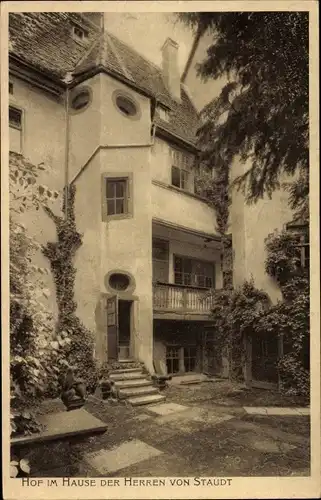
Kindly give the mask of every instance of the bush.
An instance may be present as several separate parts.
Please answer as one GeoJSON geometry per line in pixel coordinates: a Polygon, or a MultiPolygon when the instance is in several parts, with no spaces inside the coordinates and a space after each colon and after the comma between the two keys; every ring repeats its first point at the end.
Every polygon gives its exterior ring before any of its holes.
{"type": "Polygon", "coordinates": [[[309,277],[308,270],[300,267],[299,250],[297,246],[298,235],[282,231],[281,233],[269,235],[266,242],[268,254],[266,261],[266,270],[269,275],[277,280],[281,289],[283,300],[272,306],[266,315],[262,316],[256,325],[256,332],[267,331],[283,337],[284,352],[278,363],[280,379],[280,388],[283,393],[308,398],[310,388],[310,361],[309,357],[310,343],[310,300],[309,277]]]}
{"type": "Polygon", "coordinates": [[[231,379],[242,379],[245,356],[244,343],[244,336],[253,333],[255,324],[260,316],[268,307],[270,301],[268,295],[264,292],[255,288],[253,281],[246,281],[240,288],[233,290],[225,290],[215,293],[212,311],[215,335],[215,349],[221,348],[227,350],[229,359],[229,374],[231,379]]]}
{"type": "Polygon", "coordinates": [[[44,396],[46,386],[50,377],[50,370],[58,366],[57,351],[54,347],[54,321],[47,301],[49,293],[45,286],[43,275],[48,274],[46,270],[32,264],[34,255],[40,248],[39,243],[28,235],[26,228],[19,220],[19,215],[32,207],[38,209],[47,204],[50,199],[58,198],[58,193],[51,191],[38,183],[39,170],[44,170],[42,165],[34,166],[19,154],[10,153],[9,163],[10,191],[10,343],[10,384],[11,410],[11,433],[15,434],[35,432],[40,428],[32,412],[26,412],[27,408],[35,407],[44,396]]]}

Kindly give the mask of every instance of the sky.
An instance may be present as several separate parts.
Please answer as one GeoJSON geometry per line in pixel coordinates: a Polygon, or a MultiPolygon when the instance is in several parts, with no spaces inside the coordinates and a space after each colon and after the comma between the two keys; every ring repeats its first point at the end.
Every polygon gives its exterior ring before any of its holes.
{"type": "MultiPolygon", "coordinates": [[[[143,12],[135,13],[105,12],[105,29],[116,35],[120,39],[131,46],[139,53],[161,67],[161,48],[168,36],[179,44],[179,64],[181,75],[183,71],[191,49],[194,37],[193,32],[181,23],[175,22],[174,14],[170,12],[143,12]]],[[[194,104],[199,111],[214,97],[220,93],[225,80],[210,80],[204,83],[197,75],[195,69],[191,68],[185,83],[187,84],[191,96],[194,104]]],[[[206,49],[212,40],[211,36],[206,35],[201,41],[198,47],[196,55],[196,60],[200,63],[206,56],[206,49]]]]}
{"type": "Polygon", "coordinates": [[[161,48],[167,37],[170,37],[179,44],[179,67],[182,74],[192,45],[193,37],[193,33],[187,28],[180,23],[175,23],[175,19],[173,13],[163,12],[127,13],[109,12],[105,14],[105,28],[126,43],[132,46],[138,52],[156,64],[161,66],[161,48]]]}

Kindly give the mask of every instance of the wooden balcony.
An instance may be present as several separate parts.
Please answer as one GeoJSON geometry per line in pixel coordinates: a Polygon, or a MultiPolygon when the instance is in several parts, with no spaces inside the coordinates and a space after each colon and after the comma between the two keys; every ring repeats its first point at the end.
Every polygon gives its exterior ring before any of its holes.
{"type": "Polygon", "coordinates": [[[153,286],[153,302],[154,318],[159,319],[185,319],[208,320],[210,319],[213,302],[213,296],[208,296],[208,290],[192,286],[187,286],[174,284],[162,283],[157,282],[153,286]]]}

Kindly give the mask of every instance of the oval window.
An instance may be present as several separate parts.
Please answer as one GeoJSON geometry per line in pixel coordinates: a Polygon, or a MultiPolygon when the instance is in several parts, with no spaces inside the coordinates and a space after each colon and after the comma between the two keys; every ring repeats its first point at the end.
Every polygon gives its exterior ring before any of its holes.
{"type": "Polygon", "coordinates": [[[115,290],[123,291],[125,290],[129,287],[130,283],[130,279],[127,275],[120,273],[115,273],[111,275],[109,279],[109,286],[115,290]]]}
{"type": "Polygon", "coordinates": [[[117,107],[121,113],[129,117],[132,117],[136,115],[138,111],[137,106],[132,100],[127,97],[122,95],[118,95],[116,98],[116,103],[117,107]]]}
{"type": "Polygon", "coordinates": [[[71,107],[75,110],[81,110],[87,106],[89,104],[90,100],[90,93],[88,89],[82,89],[76,94],[72,97],[71,103],[71,107]]]}

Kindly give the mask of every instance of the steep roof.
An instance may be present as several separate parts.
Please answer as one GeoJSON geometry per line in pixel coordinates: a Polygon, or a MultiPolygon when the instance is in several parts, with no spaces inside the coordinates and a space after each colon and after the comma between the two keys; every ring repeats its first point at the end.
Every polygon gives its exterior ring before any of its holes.
{"type": "Polygon", "coordinates": [[[10,47],[10,54],[60,80],[64,78],[67,72],[73,72],[74,76],[84,75],[88,72],[94,70],[105,70],[117,77],[154,97],[161,103],[171,109],[169,123],[156,117],[156,124],[169,133],[179,137],[183,140],[194,144],[196,132],[198,125],[198,116],[189,96],[183,86],[181,92],[181,103],[177,102],[172,98],[167,89],[163,78],[161,69],[138,53],[111,33],[101,31],[85,19],[81,14],[74,13],[56,12],[58,13],[11,13],[9,17],[10,47]],[[87,32],[86,44],[73,39],[71,28],[73,24],[82,26],[87,32]]]}

